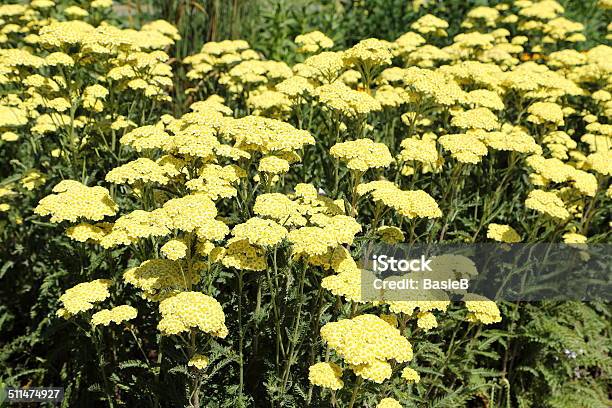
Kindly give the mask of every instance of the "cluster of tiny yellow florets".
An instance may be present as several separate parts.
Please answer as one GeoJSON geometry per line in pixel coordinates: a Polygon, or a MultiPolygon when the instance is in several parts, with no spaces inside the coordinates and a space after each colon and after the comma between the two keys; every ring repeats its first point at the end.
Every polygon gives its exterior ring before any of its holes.
{"type": "Polygon", "coordinates": [[[481,296],[473,294],[469,294],[464,296],[463,300],[469,313],[468,316],[468,321],[479,322],[485,324],[490,324],[499,322],[502,320],[499,309],[493,301],[481,296]]]}
{"type": "Polygon", "coordinates": [[[213,336],[224,337],[228,334],[228,330],[225,324],[225,316],[220,304],[213,298],[202,293],[196,292],[181,292],[164,300],[160,303],[159,308],[162,318],[158,326],[159,330],[166,335],[178,334],[182,332],[187,331],[191,328],[196,328],[213,336]]]}
{"type": "Polygon", "coordinates": [[[336,364],[332,363],[320,362],[322,363],[317,363],[309,367],[309,373],[308,377],[311,383],[315,385],[333,390],[337,390],[342,388],[344,384],[341,378],[342,374],[342,368],[336,364]]]}
{"type": "Polygon", "coordinates": [[[385,144],[373,142],[371,139],[364,138],[353,141],[339,143],[333,146],[330,150],[331,155],[345,162],[349,169],[361,171],[363,172],[371,168],[389,167],[393,160],[388,148],[385,144]]]}
{"type": "Polygon", "coordinates": [[[412,357],[412,348],[407,339],[400,334],[399,330],[391,326],[385,321],[374,315],[364,314],[351,319],[346,319],[326,324],[321,330],[321,336],[328,346],[336,352],[351,368],[359,376],[380,383],[391,376],[392,370],[389,361],[393,360],[399,363],[410,361],[412,357]]]}
{"type": "Polygon", "coordinates": [[[112,322],[118,324],[128,320],[134,319],[137,315],[137,309],[131,306],[127,305],[123,305],[108,309],[104,309],[99,311],[92,315],[92,325],[101,325],[108,326],[112,322]]]}
{"type": "Polygon", "coordinates": [[[394,183],[384,180],[361,184],[356,188],[359,195],[371,194],[372,198],[375,202],[379,202],[394,209],[400,214],[408,218],[422,217],[427,218],[439,218],[442,214],[435,200],[429,194],[422,190],[406,191],[399,189],[394,183]]]}
{"type": "Polygon", "coordinates": [[[492,223],[488,225],[487,233],[487,237],[496,241],[509,243],[513,243],[520,242],[521,238],[515,229],[508,225],[504,225],[492,223]]]}
{"type": "Polygon", "coordinates": [[[62,314],[66,312],[71,315],[90,310],[93,308],[93,303],[102,301],[110,296],[108,289],[111,284],[111,280],[98,279],[90,282],[81,283],[67,290],[59,299],[63,306],[63,308],[57,313],[62,314]]]}
{"type": "Polygon", "coordinates": [[[114,215],[117,211],[117,206],[111,198],[107,189],[100,186],[88,187],[76,181],[66,180],[61,182],[53,188],[54,194],[42,199],[34,211],[41,216],[50,215],[53,222],[70,221],[74,222],[80,219],[85,219],[99,221],[105,217],[114,215]]]}

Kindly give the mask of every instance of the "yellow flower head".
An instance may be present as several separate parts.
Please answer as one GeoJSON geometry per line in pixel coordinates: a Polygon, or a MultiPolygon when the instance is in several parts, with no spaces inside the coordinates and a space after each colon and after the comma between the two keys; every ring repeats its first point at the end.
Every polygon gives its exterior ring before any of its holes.
{"type": "Polygon", "coordinates": [[[42,199],[34,210],[35,213],[42,216],[51,215],[51,222],[71,221],[74,222],[81,218],[97,221],[107,216],[115,215],[118,206],[113,202],[107,189],[99,186],[92,187],[88,187],[76,181],[70,180],[64,180],[53,188],[54,194],[48,196],[42,199]]]}
{"type": "Polygon", "coordinates": [[[409,218],[423,217],[426,218],[439,218],[442,214],[435,200],[423,190],[407,191],[401,190],[394,183],[384,180],[380,180],[358,185],[357,192],[360,195],[371,194],[374,201],[379,202],[394,209],[400,214],[409,218]]]}
{"type": "Polygon", "coordinates": [[[402,408],[401,404],[396,400],[394,398],[386,397],[388,398],[383,398],[376,406],[376,408],[402,408]]]}
{"type": "Polygon", "coordinates": [[[314,93],[318,98],[320,102],[324,107],[348,117],[353,117],[361,115],[366,115],[371,112],[378,111],[382,109],[380,102],[365,92],[355,91],[340,81],[336,81],[332,83],[320,86],[314,89],[314,93]]]}
{"type": "Polygon", "coordinates": [[[301,149],[307,145],[313,145],[315,141],[312,135],[306,130],[297,129],[288,123],[273,119],[256,116],[248,116],[238,119],[227,121],[220,127],[220,133],[224,136],[234,140],[235,146],[246,151],[274,152],[288,150],[297,150],[301,149]]]}
{"type": "Polygon", "coordinates": [[[190,274],[188,270],[182,270],[180,262],[167,259],[151,259],[143,262],[140,266],[128,269],[124,272],[123,277],[126,282],[142,290],[145,298],[152,300],[160,300],[166,297],[170,294],[176,293],[186,286],[194,284],[199,281],[199,276],[194,273],[190,274]]]}
{"type": "Polygon", "coordinates": [[[120,217],[116,220],[109,233],[103,236],[100,241],[101,245],[106,248],[110,248],[119,245],[128,245],[135,242],[140,238],[157,237],[165,236],[170,234],[172,225],[172,221],[163,209],[156,209],[150,212],[142,210],[136,210],[120,217]]]}
{"type": "Polygon", "coordinates": [[[217,210],[214,203],[207,195],[201,194],[192,194],[180,198],[176,198],[169,200],[163,205],[163,209],[172,222],[172,228],[180,230],[190,232],[217,216],[217,210]]]}
{"type": "Polygon", "coordinates": [[[407,382],[412,383],[419,383],[420,381],[420,377],[419,373],[415,370],[409,367],[405,367],[402,371],[402,378],[406,380],[407,382]]]}
{"type": "Polygon", "coordinates": [[[353,318],[328,323],[321,328],[321,336],[328,346],[341,356],[345,362],[354,366],[385,363],[389,360],[394,360],[398,362],[406,362],[411,360],[413,356],[411,345],[405,337],[395,328],[377,316],[369,314],[365,314],[353,318]]]}
{"type": "Polygon", "coordinates": [[[450,151],[453,158],[463,163],[475,164],[481,161],[483,155],[484,157],[488,152],[487,146],[480,140],[480,138],[471,134],[467,133],[465,134],[450,134],[442,136],[437,140],[443,148],[450,151]]]}
{"type": "Polygon", "coordinates": [[[231,267],[241,270],[263,271],[267,268],[267,264],[264,249],[258,246],[252,244],[246,239],[235,237],[230,240],[221,261],[224,266],[231,267]]]}
{"type": "Polygon", "coordinates": [[[224,338],[228,334],[228,330],[225,324],[225,316],[221,307],[218,301],[211,297],[199,292],[181,292],[164,300],[159,304],[159,308],[162,318],[158,324],[158,328],[163,335],[172,335],[187,331],[191,328],[196,328],[213,336],[224,338]]]}
{"type": "Polygon", "coordinates": [[[21,185],[28,190],[33,190],[43,185],[46,181],[46,179],[42,173],[35,169],[32,169],[24,174],[20,181],[21,185]]]}
{"type": "Polygon", "coordinates": [[[333,47],[334,43],[331,39],[321,32],[319,31],[313,31],[308,33],[299,35],[295,38],[295,42],[299,47],[296,52],[303,53],[315,53],[322,49],[327,49],[333,47]]]}
{"type": "Polygon", "coordinates": [[[343,68],[343,54],[339,52],[332,52],[326,51],[312,56],[306,59],[302,65],[297,65],[294,69],[297,74],[310,79],[316,79],[320,81],[329,83],[330,82],[337,78],[343,68]]]}
{"type": "Polygon", "coordinates": [[[564,243],[573,244],[583,244],[587,242],[587,237],[581,234],[575,233],[567,233],[563,235],[563,237],[564,243]]]}
{"type": "Polygon", "coordinates": [[[343,60],[347,66],[361,65],[362,64],[370,67],[386,65],[390,64],[393,56],[391,52],[391,45],[389,42],[373,38],[369,38],[361,41],[357,44],[343,53],[343,60]]]}
{"type": "Polygon", "coordinates": [[[134,148],[138,152],[147,149],[161,148],[170,137],[162,128],[155,126],[149,126],[151,125],[137,128],[125,134],[120,140],[120,144],[128,145],[134,148]]]}
{"type": "Polygon", "coordinates": [[[430,312],[421,312],[417,314],[417,326],[425,331],[429,331],[434,328],[438,326],[438,323],[434,314],[430,312]]]}
{"type": "Polygon", "coordinates": [[[414,30],[422,34],[431,34],[444,37],[447,35],[445,29],[449,27],[449,25],[446,21],[439,18],[431,14],[426,14],[413,23],[410,27],[414,30]]]}
{"type": "Polygon", "coordinates": [[[271,220],[254,217],[241,224],[235,226],[232,231],[232,235],[238,239],[246,239],[253,245],[264,246],[262,247],[274,246],[278,244],[286,237],[288,232],[286,228],[271,220]]]}
{"type": "Polygon", "coordinates": [[[258,171],[267,173],[275,175],[287,173],[290,169],[290,165],[288,161],[282,158],[275,156],[266,156],[260,160],[258,167],[258,171]]]}
{"type": "Polygon", "coordinates": [[[528,107],[528,115],[527,120],[536,124],[546,124],[550,123],[554,125],[561,126],[564,124],[564,115],[561,106],[555,103],[547,102],[537,102],[528,107]]]}
{"type": "Polygon", "coordinates": [[[408,138],[401,142],[402,151],[400,153],[401,160],[410,162],[413,161],[430,164],[438,162],[438,153],[435,140],[424,139],[408,138]]]}
{"type": "Polygon", "coordinates": [[[171,260],[176,260],[185,258],[188,252],[188,248],[184,241],[180,239],[175,239],[170,240],[160,248],[160,252],[164,255],[171,260]]]}
{"type": "Polygon", "coordinates": [[[482,296],[473,294],[468,294],[463,297],[463,299],[469,312],[468,317],[468,321],[475,322],[479,322],[485,324],[491,324],[499,322],[502,320],[499,310],[496,303],[482,296]]]}
{"type": "Polygon", "coordinates": [[[404,234],[400,228],[393,226],[380,226],[376,232],[380,236],[382,241],[388,244],[394,244],[402,242],[405,240],[404,234]]]}
{"type": "Polygon", "coordinates": [[[109,310],[110,309],[104,309],[92,315],[91,321],[94,326],[98,325],[102,325],[107,326],[112,322],[119,324],[125,321],[133,319],[137,316],[137,309],[131,306],[127,305],[121,305],[109,310]]]}
{"type": "Polygon", "coordinates": [[[493,130],[499,128],[499,123],[497,117],[490,109],[483,107],[459,112],[454,115],[451,121],[451,125],[464,129],[476,129],[493,130]]]}
{"type": "Polygon", "coordinates": [[[374,360],[373,362],[355,365],[350,365],[351,368],[356,375],[365,379],[367,379],[379,384],[383,382],[387,379],[391,377],[392,371],[391,364],[386,361],[374,360]]]}
{"type": "Polygon", "coordinates": [[[106,223],[88,224],[90,223],[81,223],[77,225],[70,227],[66,231],[66,235],[70,238],[76,241],[81,242],[85,242],[90,240],[97,243],[105,236],[109,233],[112,227],[112,224],[106,223]]]}
{"type": "Polygon", "coordinates": [[[72,315],[89,310],[94,307],[93,303],[102,301],[110,296],[108,289],[111,283],[111,280],[98,279],[90,282],[81,283],[67,290],[59,299],[63,305],[63,309],[72,315]]]}
{"type": "Polygon", "coordinates": [[[521,241],[520,235],[513,228],[508,225],[505,225],[492,223],[488,225],[487,233],[487,237],[496,241],[510,243],[515,243],[521,241]]]}
{"type": "Polygon", "coordinates": [[[356,170],[363,172],[371,168],[387,167],[392,163],[393,159],[386,145],[381,143],[376,143],[370,139],[365,138],[352,141],[337,143],[329,150],[332,156],[346,162],[349,169],[356,170]]]}
{"type": "Polygon", "coordinates": [[[553,192],[548,192],[541,190],[532,190],[529,194],[525,202],[526,207],[545,214],[549,216],[563,220],[568,218],[570,215],[564,203],[558,195],[553,192]]]}
{"type": "Polygon", "coordinates": [[[203,369],[209,365],[209,358],[206,356],[199,354],[195,354],[188,362],[188,366],[194,367],[199,370],[203,369]]]}
{"type": "Polygon", "coordinates": [[[272,218],[279,223],[285,226],[299,226],[306,225],[307,221],[305,217],[303,217],[299,203],[294,202],[290,198],[283,194],[277,193],[260,194],[256,199],[253,208],[254,213],[260,216],[272,218]]]}
{"type": "Polygon", "coordinates": [[[152,182],[162,184],[167,184],[169,180],[166,169],[150,159],[146,158],[139,158],[137,159],[115,168],[108,172],[106,176],[106,181],[117,184],[133,184],[137,182],[152,182]]]}
{"type": "Polygon", "coordinates": [[[338,390],[342,388],[344,384],[341,378],[342,374],[342,369],[337,364],[324,362],[320,362],[309,367],[309,373],[308,377],[311,384],[326,388],[333,390],[338,390]]]}
{"type": "Polygon", "coordinates": [[[288,78],[276,85],[276,90],[286,95],[291,98],[294,98],[312,93],[314,87],[309,80],[299,75],[296,75],[288,78]]]}

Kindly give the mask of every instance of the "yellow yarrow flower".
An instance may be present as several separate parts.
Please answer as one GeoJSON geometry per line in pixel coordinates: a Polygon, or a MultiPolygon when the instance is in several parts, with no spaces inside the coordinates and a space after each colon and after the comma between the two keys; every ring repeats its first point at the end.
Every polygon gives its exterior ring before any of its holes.
{"type": "Polygon", "coordinates": [[[66,235],[70,238],[76,241],[81,242],[92,241],[97,243],[98,242],[109,233],[112,227],[112,224],[106,223],[91,224],[87,223],[79,223],[79,224],[68,228],[66,231],[66,235]]]}
{"type": "Polygon", "coordinates": [[[350,367],[356,375],[374,382],[380,384],[391,377],[392,373],[392,367],[388,362],[379,360],[375,360],[371,362],[363,364],[355,365],[350,365],[350,367]]]}
{"type": "Polygon", "coordinates": [[[139,158],[137,159],[115,168],[108,172],[106,176],[106,181],[116,184],[133,184],[137,182],[152,182],[164,185],[168,183],[169,179],[166,174],[166,169],[150,159],[146,158],[139,158]]]}
{"type": "Polygon", "coordinates": [[[488,150],[485,144],[476,136],[467,133],[465,134],[450,134],[442,136],[437,140],[443,148],[450,151],[453,158],[463,163],[475,164],[481,161],[483,156],[488,155],[488,150]]]}
{"type": "Polygon", "coordinates": [[[51,215],[51,222],[69,221],[74,222],[81,218],[97,221],[107,216],[111,216],[115,214],[118,208],[111,198],[107,189],[99,186],[92,187],[88,187],[76,181],[70,180],[64,180],[53,188],[54,194],[48,196],[42,199],[34,210],[35,213],[42,216],[51,215]]]}
{"type": "Polygon", "coordinates": [[[125,321],[133,319],[137,316],[137,309],[131,306],[127,305],[121,305],[109,310],[110,309],[104,309],[92,315],[91,321],[94,326],[101,325],[108,326],[112,322],[119,324],[125,321]]]}
{"type": "Polygon", "coordinates": [[[295,42],[299,47],[296,52],[303,53],[315,53],[322,49],[327,49],[333,47],[334,43],[331,39],[321,32],[319,31],[313,31],[308,33],[299,35],[295,37],[295,42]]]}
{"type": "Polygon", "coordinates": [[[261,159],[258,166],[258,171],[276,175],[279,174],[283,174],[288,172],[290,168],[290,165],[288,161],[279,157],[275,156],[268,156],[261,159]]]}
{"type": "Polygon", "coordinates": [[[536,143],[535,139],[526,132],[520,127],[516,127],[507,125],[503,125],[501,131],[497,132],[486,132],[482,131],[469,133],[476,137],[488,147],[496,150],[513,151],[521,153],[532,153],[538,155],[542,154],[542,147],[536,143]]]}
{"type": "Polygon", "coordinates": [[[209,365],[209,358],[206,356],[199,354],[195,354],[188,362],[188,366],[194,367],[199,370],[201,370],[205,368],[209,365]]]}
{"type": "Polygon", "coordinates": [[[497,129],[500,127],[497,116],[488,108],[484,107],[476,108],[465,111],[461,111],[454,114],[450,124],[463,129],[477,129],[492,130],[497,129]]]}
{"type": "Polygon", "coordinates": [[[21,185],[28,190],[34,190],[43,185],[46,181],[46,179],[42,173],[37,170],[33,169],[34,170],[30,170],[24,174],[20,181],[21,185]]]}
{"type": "Polygon", "coordinates": [[[420,381],[420,377],[419,373],[415,370],[409,367],[405,367],[402,371],[401,377],[410,383],[419,383],[420,381]]]}
{"type": "Polygon", "coordinates": [[[360,195],[370,194],[375,202],[379,202],[394,209],[400,214],[410,219],[418,217],[427,218],[439,218],[442,214],[437,203],[429,194],[422,190],[406,191],[400,189],[393,183],[385,180],[381,180],[358,185],[357,192],[360,195]]]}
{"type": "Polygon", "coordinates": [[[223,338],[228,334],[228,330],[225,324],[225,317],[221,305],[213,298],[202,293],[196,292],[182,292],[164,300],[159,304],[159,308],[162,318],[158,324],[158,328],[163,335],[172,335],[187,331],[191,328],[196,328],[213,336],[223,338]]]}
{"type": "Polygon", "coordinates": [[[283,81],[276,85],[276,90],[286,95],[291,98],[295,98],[299,96],[307,95],[313,93],[314,87],[309,80],[299,75],[295,75],[283,81]]]}
{"type": "Polygon", "coordinates": [[[151,259],[143,262],[140,266],[126,270],[123,275],[123,279],[128,283],[143,291],[143,296],[147,299],[159,301],[179,291],[199,282],[200,276],[193,272],[190,274],[187,268],[183,268],[180,262],[167,259],[151,259]]]}
{"type": "Polygon", "coordinates": [[[587,166],[592,169],[601,174],[607,176],[612,175],[612,150],[607,150],[609,151],[604,151],[593,153],[587,156],[587,166]]]}
{"type": "Polygon", "coordinates": [[[396,400],[394,398],[386,397],[388,398],[383,398],[376,406],[376,408],[402,408],[401,404],[396,400]]]}
{"type": "Polygon", "coordinates": [[[365,314],[353,318],[328,323],[321,328],[321,336],[328,346],[341,356],[346,363],[350,364],[355,374],[371,380],[380,383],[391,376],[391,367],[388,360],[394,360],[398,362],[406,362],[411,360],[413,356],[411,344],[401,334],[397,329],[375,315],[365,314]]]}
{"type": "Polygon", "coordinates": [[[166,215],[171,219],[173,228],[187,232],[191,232],[201,225],[217,216],[217,210],[212,200],[206,194],[193,194],[169,200],[163,205],[163,209],[166,215]]]}
{"type": "Polygon", "coordinates": [[[287,235],[288,232],[286,228],[271,220],[254,217],[241,224],[235,226],[232,230],[232,235],[238,239],[246,239],[252,244],[266,247],[278,245],[287,235]]]}
{"type": "Polygon", "coordinates": [[[19,140],[20,136],[17,133],[8,131],[9,132],[5,132],[0,135],[0,139],[6,142],[14,142],[18,140],[19,140]]]}
{"type": "Polygon", "coordinates": [[[430,312],[421,312],[417,314],[417,326],[425,331],[429,331],[434,328],[438,327],[438,323],[434,314],[430,312]]]}
{"type": "Polygon", "coordinates": [[[371,113],[382,109],[380,102],[365,92],[356,91],[339,81],[336,81],[332,83],[320,86],[314,89],[314,93],[317,97],[319,101],[324,107],[348,117],[354,117],[371,113]]]}
{"type": "Polygon", "coordinates": [[[316,79],[322,82],[329,83],[335,80],[338,76],[343,68],[343,53],[339,52],[332,52],[326,51],[312,56],[306,59],[303,64],[299,64],[294,67],[296,74],[311,79],[316,79]]]}
{"type": "Polygon", "coordinates": [[[174,238],[169,241],[160,248],[160,252],[170,260],[176,260],[185,258],[187,256],[188,248],[186,244],[183,240],[174,238]]]}
{"type": "Polygon", "coordinates": [[[126,134],[120,139],[120,143],[126,145],[133,147],[138,152],[147,149],[161,148],[166,143],[170,137],[162,128],[155,126],[148,125],[134,129],[126,134]]]}
{"type": "Polygon", "coordinates": [[[439,18],[431,14],[426,14],[413,23],[409,26],[414,30],[422,34],[432,34],[437,36],[444,37],[447,35],[445,29],[449,27],[449,25],[446,21],[439,18]]]}
{"type": "Polygon", "coordinates": [[[405,236],[401,229],[397,227],[391,226],[382,226],[377,228],[376,232],[380,237],[382,241],[388,244],[394,244],[402,242],[405,240],[405,236]]]}
{"type": "Polygon", "coordinates": [[[567,233],[562,236],[564,241],[564,243],[573,244],[583,244],[587,242],[587,237],[581,234],[575,233],[567,233]]]}
{"type": "Polygon", "coordinates": [[[564,115],[561,106],[555,103],[547,102],[537,102],[529,106],[527,120],[536,124],[545,124],[550,123],[554,125],[561,126],[564,124],[564,115]]]}
{"type": "Polygon", "coordinates": [[[342,388],[344,384],[341,378],[342,374],[342,369],[337,364],[324,362],[320,362],[309,367],[309,373],[308,377],[311,384],[326,388],[333,390],[338,390],[342,388]]]}
{"type": "Polygon", "coordinates": [[[332,156],[346,162],[349,169],[356,170],[364,172],[371,168],[387,167],[394,161],[387,146],[381,143],[376,143],[370,139],[364,138],[351,141],[338,143],[331,147],[330,152],[332,156]]]}
{"type": "Polygon", "coordinates": [[[363,64],[363,65],[371,67],[386,65],[390,64],[393,56],[391,52],[390,42],[373,38],[369,38],[361,41],[357,44],[343,53],[343,60],[347,66],[351,66],[363,64]]]}
{"type": "Polygon", "coordinates": [[[105,248],[111,248],[120,245],[128,245],[133,243],[142,238],[155,237],[162,237],[171,234],[172,221],[166,212],[162,209],[156,209],[150,212],[142,210],[136,210],[120,217],[116,220],[109,233],[102,237],[100,241],[101,245],[105,248]]]}
{"type": "Polygon", "coordinates": [[[251,244],[248,239],[234,238],[230,239],[221,260],[222,264],[226,267],[232,267],[241,270],[263,271],[267,268],[267,264],[264,249],[258,246],[251,244]]]}
{"type": "Polygon", "coordinates": [[[563,220],[568,218],[570,215],[564,203],[558,195],[553,192],[548,192],[541,190],[532,190],[529,194],[525,202],[526,207],[556,218],[563,220]]]}
{"type": "Polygon", "coordinates": [[[472,322],[479,322],[485,324],[491,324],[499,322],[502,320],[499,310],[496,303],[482,296],[474,294],[466,294],[462,300],[464,301],[469,312],[467,319],[472,322]]]}
{"type": "Polygon", "coordinates": [[[235,141],[235,147],[248,151],[254,150],[264,152],[272,152],[301,149],[307,145],[312,145],[316,142],[313,137],[308,131],[296,128],[289,124],[278,120],[256,116],[247,116],[239,119],[230,120],[223,123],[219,130],[220,134],[235,141]]]}
{"type": "Polygon", "coordinates": [[[303,215],[299,204],[291,200],[290,198],[283,194],[277,193],[268,193],[257,196],[253,208],[253,212],[258,215],[264,217],[269,217],[282,224],[287,227],[292,226],[301,226],[306,225],[307,221],[303,215]]]}
{"type": "Polygon", "coordinates": [[[510,243],[516,243],[521,241],[520,235],[510,226],[505,225],[492,223],[488,225],[487,233],[487,237],[496,241],[510,243]]]}
{"type": "Polygon", "coordinates": [[[99,279],[89,282],[81,283],[67,290],[58,300],[63,304],[63,309],[72,315],[89,310],[94,307],[93,303],[100,302],[104,300],[110,296],[108,289],[111,284],[110,280],[99,279]]]}

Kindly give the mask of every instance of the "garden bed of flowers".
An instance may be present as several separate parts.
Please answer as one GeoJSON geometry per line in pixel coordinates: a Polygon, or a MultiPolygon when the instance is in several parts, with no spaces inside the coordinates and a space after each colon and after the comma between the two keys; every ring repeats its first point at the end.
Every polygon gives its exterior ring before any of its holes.
{"type": "MultiPolygon", "coordinates": [[[[111,0],[84,2],[33,0],[0,6],[0,387],[65,387],[63,406],[196,407],[610,407],[610,304],[572,301],[508,302],[471,294],[450,298],[365,301],[362,297],[361,253],[366,244],[525,243],[610,244],[612,149],[612,48],[606,44],[612,34],[602,33],[603,43],[589,42],[584,24],[566,18],[564,6],[552,0],[520,0],[466,8],[460,22],[452,24],[414,1],[413,18],[394,39],[363,38],[346,46],[315,28],[291,37],[286,58],[273,58],[240,38],[211,41],[182,57],[175,52],[185,35],[167,20],[151,19],[138,24],[118,13],[111,0]]],[[[594,10],[610,18],[610,1],[593,2],[594,10]]]]}

